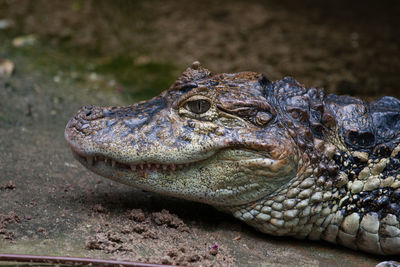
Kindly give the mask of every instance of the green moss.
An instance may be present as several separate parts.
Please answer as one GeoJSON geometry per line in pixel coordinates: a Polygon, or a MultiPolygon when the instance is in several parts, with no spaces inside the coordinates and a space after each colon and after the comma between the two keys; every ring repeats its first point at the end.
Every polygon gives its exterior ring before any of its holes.
{"type": "Polygon", "coordinates": [[[95,69],[95,71],[101,74],[112,74],[121,83],[123,90],[122,89],[123,94],[133,99],[145,99],[156,95],[170,86],[176,78],[177,74],[177,67],[174,65],[169,63],[163,62],[148,61],[143,63],[134,63],[139,61],[133,57],[123,57],[119,56],[99,65],[95,69]]]}
{"type": "Polygon", "coordinates": [[[125,103],[130,103],[150,98],[170,87],[182,70],[175,65],[167,62],[151,61],[140,49],[135,49],[136,56],[128,55],[111,57],[102,55],[91,54],[83,50],[70,48],[60,45],[50,45],[41,40],[35,45],[16,48],[11,45],[12,37],[5,34],[0,34],[0,39],[10,40],[6,44],[8,52],[7,57],[11,59],[21,57],[28,58],[35,69],[51,77],[62,76],[61,82],[65,82],[65,77],[67,77],[72,81],[91,88],[93,83],[88,77],[93,73],[99,74],[105,78],[103,83],[97,83],[96,90],[108,91],[117,94],[121,94],[125,103]],[[107,81],[114,79],[116,83],[115,87],[110,87],[107,81]],[[71,73],[77,73],[72,78],[71,73]]]}

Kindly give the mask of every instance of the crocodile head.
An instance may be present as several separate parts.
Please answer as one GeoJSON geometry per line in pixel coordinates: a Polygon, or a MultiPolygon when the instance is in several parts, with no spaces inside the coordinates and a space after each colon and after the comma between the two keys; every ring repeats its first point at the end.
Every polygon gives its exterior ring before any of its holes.
{"type": "Polygon", "coordinates": [[[322,90],[306,89],[292,78],[271,82],[262,74],[247,72],[231,74],[212,74],[195,61],[170,88],[152,99],[126,107],[83,107],[66,126],[65,135],[75,156],[85,167],[102,176],[145,190],[210,204],[233,215],[265,233],[295,236],[299,238],[322,239],[352,248],[380,254],[400,254],[400,173],[400,101],[394,98],[386,97],[371,103],[349,96],[325,95],[322,90]]]}
{"type": "Polygon", "coordinates": [[[293,116],[300,121],[303,115],[301,105],[309,105],[305,101],[301,87],[292,79],[288,78],[277,84],[271,82],[263,75],[252,72],[245,72],[233,74],[212,74],[195,62],[170,88],[152,99],[126,107],[103,107],[87,106],[78,111],[66,127],[65,136],[71,147],[74,155],[85,167],[98,174],[141,189],[206,203],[216,206],[233,206],[249,203],[273,193],[296,176],[306,160],[296,140],[311,134],[298,127],[297,132],[293,130],[293,116]],[[286,90],[289,94],[282,94],[279,89],[286,90]]]}

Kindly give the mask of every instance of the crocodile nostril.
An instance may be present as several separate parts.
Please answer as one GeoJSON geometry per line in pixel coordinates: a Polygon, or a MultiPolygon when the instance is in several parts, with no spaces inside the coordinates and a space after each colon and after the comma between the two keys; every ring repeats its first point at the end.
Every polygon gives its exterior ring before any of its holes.
{"type": "Polygon", "coordinates": [[[104,113],[102,108],[94,106],[85,106],[81,108],[81,109],[77,114],[77,119],[83,123],[87,121],[92,121],[104,117],[104,113]]]}

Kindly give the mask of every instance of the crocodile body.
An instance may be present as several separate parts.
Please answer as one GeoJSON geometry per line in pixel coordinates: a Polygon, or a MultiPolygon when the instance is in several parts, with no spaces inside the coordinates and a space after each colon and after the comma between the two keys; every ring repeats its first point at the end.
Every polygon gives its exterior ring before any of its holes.
{"type": "Polygon", "coordinates": [[[66,127],[65,136],[71,147],[74,155],[85,167],[98,174],[134,187],[180,198],[206,203],[226,212],[267,234],[322,240],[375,254],[400,254],[400,101],[392,97],[384,97],[373,102],[367,102],[348,96],[326,95],[323,90],[313,88],[307,89],[292,78],[271,82],[262,73],[244,72],[232,74],[212,74],[195,61],[170,88],[152,99],[126,107],[103,107],[87,106],[78,111],[66,127]]]}

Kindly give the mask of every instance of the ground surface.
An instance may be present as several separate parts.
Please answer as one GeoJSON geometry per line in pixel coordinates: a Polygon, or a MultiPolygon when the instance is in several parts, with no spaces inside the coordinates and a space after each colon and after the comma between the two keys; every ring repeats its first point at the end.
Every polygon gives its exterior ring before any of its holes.
{"type": "Polygon", "coordinates": [[[199,59],[216,71],[256,70],[265,72],[274,79],[290,74],[309,86],[324,86],[333,91],[372,96],[397,93],[399,78],[398,41],[391,15],[397,7],[390,9],[387,14],[379,7],[361,8],[357,23],[349,23],[349,11],[340,5],[326,8],[315,6],[307,7],[278,5],[272,0],[270,5],[260,2],[249,4],[233,1],[231,6],[220,0],[216,5],[185,6],[181,3],[162,4],[155,0],[141,6],[142,17],[145,22],[154,14],[158,14],[146,27],[138,22],[130,30],[122,26],[117,38],[98,43],[89,38],[104,38],[113,31],[104,26],[104,32],[93,32],[97,24],[80,24],[83,19],[73,15],[74,10],[85,10],[84,16],[90,17],[92,10],[79,1],[71,1],[71,11],[61,5],[67,1],[60,1],[52,8],[65,11],[58,14],[46,5],[32,5],[19,1],[0,1],[0,6],[19,26],[5,33],[0,32],[0,57],[12,59],[17,69],[11,78],[0,78],[0,252],[98,257],[171,264],[230,266],[372,266],[385,259],[324,244],[269,236],[260,233],[209,206],[173,199],[135,190],[107,180],[88,172],[74,160],[62,135],[66,122],[80,106],[89,104],[106,105],[121,105],[154,95],[167,86],[171,79],[193,60],[199,59]],[[16,48],[11,45],[14,36],[25,33],[37,33],[39,42],[32,46],[16,48]],[[342,17],[336,20],[328,10],[343,8],[342,17]],[[40,20],[45,15],[53,23],[52,27],[40,20]],[[117,48],[128,53],[123,57],[114,53],[117,48]],[[87,57],[86,45],[96,53],[87,57]],[[18,18],[28,11],[25,23],[18,18]],[[136,48],[133,52],[126,47],[129,42],[136,48]],[[18,8],[11,6],[11,2],[18,2],[18,8]],[[366,18],[375,11],[378,16],[366,18]],[[187,16],[196,10],[197,16],[187,16]],[[142,11],[151,9],[150,15],[142,11]],[[82,34],[72,34],[70,29],[82,34]],[[137,38],[129,38],[129,33],[137,38]]]}

